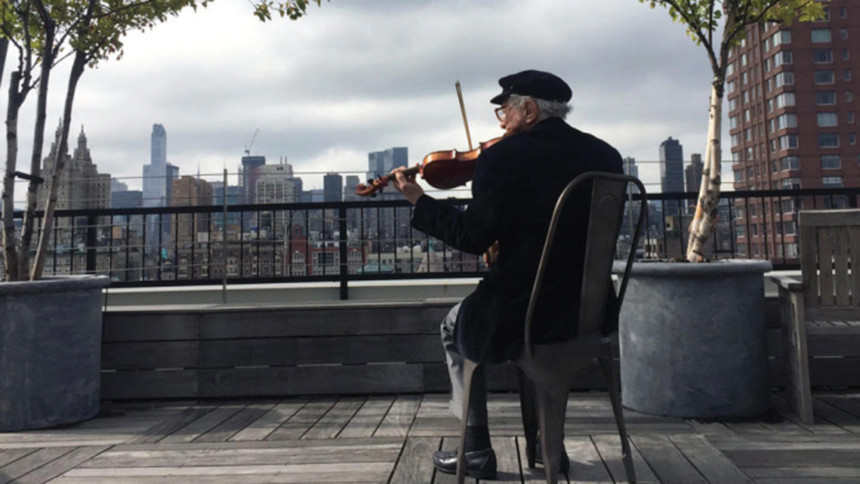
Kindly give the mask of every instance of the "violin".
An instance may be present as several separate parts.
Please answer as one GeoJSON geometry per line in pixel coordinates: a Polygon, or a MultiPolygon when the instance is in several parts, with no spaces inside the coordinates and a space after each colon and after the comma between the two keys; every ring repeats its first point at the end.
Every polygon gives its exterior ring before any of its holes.
{"type": "MultiPolygon", "coordinates": [[[[407,177],[419,175],[432,187],[445,190],[463,185],[472,180],[477,160],[482,151],[499,141],[503,137],[499,137],[479,143],[479,147],[468,151],[446,150],[432,152],[425,156],[421,164],[405,169],[403,174],[407,177]]],[[[356,194],[360,196],[373,196],[389,183],[394,176],[388,174],[356,186],[356,194]]]]}

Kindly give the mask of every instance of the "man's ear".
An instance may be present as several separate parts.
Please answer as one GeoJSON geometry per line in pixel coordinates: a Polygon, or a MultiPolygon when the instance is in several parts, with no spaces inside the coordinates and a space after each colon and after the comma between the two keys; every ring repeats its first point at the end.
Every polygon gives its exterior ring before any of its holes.
{"type": "Polygon", "coordinates": [[[527,123],[533,123],[538,121],[538,108],[534,100],[528,99],[523,106],[525,115],[525,119],[527,123]]]}

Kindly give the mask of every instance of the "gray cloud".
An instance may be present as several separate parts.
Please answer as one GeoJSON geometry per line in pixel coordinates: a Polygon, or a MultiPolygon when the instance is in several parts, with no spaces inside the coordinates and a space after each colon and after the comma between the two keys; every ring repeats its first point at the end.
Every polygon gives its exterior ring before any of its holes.
{"type": "MultiPolygon", "coordinates": [[[[572,124],[606,138],[625,155],[644,161],[657,159],[659,143],[670,135],[681,140],[687,153],[700,152],[705,143],[709,68],[702,48],[694,45],[662,9],[652,10],[634,0],[516,1],[425,1],[331,0],[296,23],[280,19],[261,25],[245,2],[217,2],[195,14],[187,12],[148,32],[129,35],[123,60],[107,62],[83,76],[73,122],[85,125],[94,159],[100,169],[136,182],[149,158],[149,138],[152,123],[163,123],[168,133],[168,159],[186,174],[219,172],[225,167],[233,172],[255,129],[260,129],[252,150],[274,162],[283,156],[301,172],[361,172],[366,167],[366,152],[407,145],[412,163],[417,163],[428,151],[467,147],[453,82],[461,81],[474,142],[501,135],[488,101],[498,90],[498,77],[526,68],[549,69],[569,81],[574,91],[572,124]]],[[[60,73],[55,76],[49,119],[57,119],[65,81],[60,73]]]]}

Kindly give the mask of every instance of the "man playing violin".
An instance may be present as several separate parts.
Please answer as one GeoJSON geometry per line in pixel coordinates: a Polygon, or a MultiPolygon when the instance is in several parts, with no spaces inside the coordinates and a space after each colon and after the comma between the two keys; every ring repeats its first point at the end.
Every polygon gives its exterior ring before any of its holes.
{"type": "MultiPolygon", "coordinates": [[[[526,311],[554,206],[565,186],[578,175],[588,171],[623,172],[621,155],[606,142],[570,126],[564,120],[570,109],[571,90],[563,80],[547,72],[528,70],[500,78],[501,93],[491,99],[505,137],[479,154],[471,187],[473,200],[464,211],[428,196],[412,177],[405,176],[401,167],[392,171],[394,187],[414,205],[411,226],[467,253],[483,254],[491,269],[471,294],[453,308],[443,321],[441,330],[452,386],[451,411],[460,418],[468,418],[465,444],[466,472],[471,478],[492,479],[496,477],[496,458],[490,443],[487,421],[486,388],[482,367],[475,373],[468,416],[461,416],[463,390],[462,363],[464,358],[487,363],[499,363],[514,358],[522,345],[526,311]]],[[[535,317],[534,342],[549,342],[565,340],[575,336],[579,301],[588,217],[588,194],[583,190],[572,195],[554,245],[566,249],[553,251],[535,317]]],[[[437,451],[433,463],[439,471],[456,473],[457,452],[437,451]]],[[[605,324],[607,334],[617,327],[616,309],[605,324]]],[[[565,453],[561,471],[566,472],[569,462],[565,453]]]]}

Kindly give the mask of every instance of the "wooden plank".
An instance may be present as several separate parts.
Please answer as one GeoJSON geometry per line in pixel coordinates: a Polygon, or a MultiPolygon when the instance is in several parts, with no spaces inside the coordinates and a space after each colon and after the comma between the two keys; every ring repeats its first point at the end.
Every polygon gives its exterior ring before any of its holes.
{"type": "Polygon", "coordinates": [[[136,437],[130,440],[131,443],[139,443],[154,442],[158,441],[198,419],[217,408],[216,404],[202,404],[189,406],[177,414],[172,415],[146,430],[136,437]]]}
{"type": "Polygon", "coordinates": [[[60,457],[41,467],[29,473],[19,477],[15,481],[16,484],[41,484],[51,480],[74,468],[110,448],[112,446],[87,446],[76,448],[60,457]]]}
{"type": "Polygon", "coordinates": [[[322,416],[326,414],[335,403],[337,399],[330,397],[325,398],[318,398],[306,404],[291,417],[266,437],[266,440],[288,440],[301,438],[322,416]]]}
{"type": "Polygon", "coordinates": [[[492,482],[511,482],[522,483],[521,476],[519,454],[515,437],[491,437],[491,445],[496,455],[497,461],[497,478],[492,482]]]}
{"type": "Polygon", "coordinates": [[[199,397],[198,382],[198,372],[194,370],[178,370],[174,371],[106,371],[101,373],[101,399],[115,399],[194,398],[199,397]]]}
{"type": "Polygon", "coordinates": [[[764,478],[812,478],[824,480],[824,479],[839,478],[845,479],[852,478],[860,480],[860,467],[815,467],[811,468],[803,467],[766,467],[756,468],[747,468],[747,473],[752,477],[758,480],[764,478]]]}
{"type": "Polygon", "coordinates": [[[730,459],[710,444],[704,437],[697,435],[670,435],[669,438],[682,453],[711,484],[736,484],[753,483],[730,459]]]}
{"type": "Polygon", "coordinates": [[[144,467],[204,467],[222,465],[245,466],[287,464],[314,464],[348,462],[381,462],[394,463],[401,451],[402,439],[356,439],[350,440],[324,439],[326,440],[227,442],[118,446],[85,463],[81,468],[95,468],[114,469],[144,467]]]}
{"type": "Polygon", "coordinates": [[[1,468],[19,459],[36,452],[39,448],[16,448],[14,449],[0,450],[0,468],[1,468]]]}
{"type": "Polygon", "coordinates": [[[349,397],[341,399],[317,422],[301,437],[304,439],[333,439],[340,433],[359,409],[364,402],[364,398],[349,397]]]}
{"type": "Polygon", "coordinates": [[[219,465],[204,467],[136,467],[116,469],[88,468],[79,468],[66,473],[64,477],[93,479],[91,480],[109,478],[116,482],[120,479],[135,477],[158,477],[164,482],[201,482],[205,477],[210,482],[221,482],[226,483],[249,482],[249,478],[256,478],[258,482],[300,483],[317,482],[355,483],[362,482],[386,482],[393,464],[382,462],[354,463],[292,464],[286,465],[257,465],[243,466],[219,465]],[[221,480],[211,480],[219,475],[221,480]]]}
{"type": "Polygon", "coordinates": [[[434,471],[433,460],[433,455],[440,445],[440,439],[435,438],[411,437],[406,440],[389,482],[396,483],[428,483],[432,481],[434,471]]]}
{"type": "Polygon", "coordinates": [[[632,440],[647,463],[658,477],[660,482],[673,482],[689,484],[707,484],[706,480],[698,471],[672,443],[666,435],[654,434],[652,435],[632,435],[632,440]]]}
{"type": "Polygon", "coordinates": [[[823,419],[832,423],[852,433],[860,433],[860,418],[844,411],[820,399],[817,399],[813,402],[816,415],[823,419]]]}
{"type": "Polygon", "coordinates": [[[860,459],[860,451],[853,449],[816,448],[818,449],[767,449],[753,450],[749,449],[737,450],[724,449],[723,453],[734,463],[741,468],[758,467],[855,467],[860,459]]]}
{"type": "Polygon", "coordinates": [[[232,441],[246,441],[263,440],[297,412],[306,404],[308,400],[304,398],[292,399],[285,400],[277,404],[273,408],[229,439],[232,441]]]}
{"type": "Polygon", "coordinates": [[[226,403],[198,418],[177,429],[159,441],[163,442],[191,442],[198,438],[202,435],[211,430],[247,406],[249,402],[240,402],[226,403]]]}
{"type": "Polygon", "coordinates": [[[196,441],[205,442],[222,442],[230,439],[244,429],[250,424],[256,421],[271,410],[277,402],[276,400],[262,400],[264,401],[254,402],[225,420],[220,424],[205,433],[196,439],[196,441]]]}
{"type": "Polygon", "coordinates": [[[23,476],[38,469],[43,466],[73,451],[75,447],[55,447],[40,449],[2,467],[0,467],[0,484],[6,484],[15,482],[23,476]]]}
{"type": "Polygon", "coordinates": [[[370,396],[363,405],[338,436],[338,438],[348,438],[371,437],[388,412],[394,401],[394,397],[386,396],[370,396]]]}
{"type": "Polygon", "coordinates": [[[568,474],[569,480],[571,484],[590,483],[614,483],[613,479],[603,462],[600,454],[595,446],[594,442],[587,436],[578,436],[564,438],[564,446],[570,460],[570,470],[568,474]]]}
{"type": "Polygon", "coordinates": [[[137,313],[126,313],[106,311],[103,314],[103,342],[109,343],[114,342],[141,341],[154,340],[171,341],[192,340],[197,338],[199,334],[199,318],[197,314],[174,311],[145,311],[137,313]]]}
{"type": "Polygon", "coordinates": [[[145,369],[197,367],[199,358],[198,341],[157,341],[153,342],[145,341],[143,342],[105,342],[102,346],[102,357],[101,362],[103,370],[134,370],[145,369]]]}
{"type": "MultiPolygon", "coordinates": [[[[591,437],[613,479],[619,483],[624,482],[628,482],[622,458],[622,449],[620,441],[620,437],[616,434],[600,434],[591,436],[591,437]]],[[[636,474],[636,482],[641,484],[650,483],[660,483],[660,481],[646,462],[644,458],[637,447],[631,442],[630,446],[634,467],[636,474]]]]}
{"type": "Polygon", "coordinates": [[[388,413],[379,426],[373,436],[384,437],[405,437],[411,426],[421,402],[421,395],[400,395],[395,401],[390,408],[388,413]]]}
{"type": "Polygon", "coordinates": [[[237,368],[198,371],[200,396],[213,397],[268,396],[277,395],[315,395],[328,394],[341,395],[376,394],[423,391],[422,377],[423,369],[420,364],[395,364],[333,366],[329,365],[293,367],[237,368]]]}
{"type": "Polygon", "coordinates": [[[834,267],[833,283],[835,295],[833,305],[839,307],[846,307],[851,305],[850,298],[850,289],[848,276],[850,255],[848,249],[849,244],[847,227],[841,226],[832,228],[834,267]]]}
{"type": "Polygon", "coordinates": [[[780,288],[780,298],[783,302],[782,324],[783,344],[783,354],[786,371],[786,393],[792,409],[801,422],[811,424],[814,420],[812,408],[810,374],[808,359],[808,353],[806,327],[804,320],[806,298],[803,297],[801,293],[780,288]]]}

